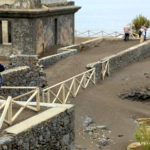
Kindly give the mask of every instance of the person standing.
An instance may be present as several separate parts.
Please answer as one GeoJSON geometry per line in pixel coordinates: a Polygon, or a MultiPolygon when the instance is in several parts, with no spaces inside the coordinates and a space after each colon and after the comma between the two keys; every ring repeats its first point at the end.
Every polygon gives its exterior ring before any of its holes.
{"type": "Polygon", "coordinates": [[[124,26],[124,41],[128,41],[129,40],[130,32],[131,29],[130,24],[129,26],[128,24],[124,26]]]}
{"type": "Polygon", "coordinates": [[[144,27],[145,33],[144,37],[144,41],[146,41],[147,30],[148,30],[147,26],[145,24],[144,27]]]}
{"type": "Polygon", "coordinates": [[[143,26],[142,25],[140,30],[141,32],[140,43],[143,43],[144,42],[145,34],[145,27],[143,26]]]}
{"type": "Polygon", "coordinates": [[[0,65],[0,88],[2,86],[3,82],[3,81],[1,73],[2,72],[6,69],[5,68],[1,63],[0,65]]]}

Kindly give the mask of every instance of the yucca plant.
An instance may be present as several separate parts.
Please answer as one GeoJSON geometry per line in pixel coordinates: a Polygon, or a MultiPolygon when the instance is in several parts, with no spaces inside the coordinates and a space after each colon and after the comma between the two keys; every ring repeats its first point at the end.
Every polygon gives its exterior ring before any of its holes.
{"type": "Polygon", "coordinates": [[[149,133],[147,129],[148,125],[146,123],[142,123],[144,124],[141,124],[139,128],[137,130],[135,136],[136,140],[141,143],[141,144],[144,148],[144,150],[150,150],[150,131],[149,133]]]}
{"type": "Polygon", "coordinates": [[[142,26],[146,26],[147,28],[150,27],[150,20],[144,16],[142,15],[137,16],[135,19],[132,20],[133,29],[138,33],[138,32],[141,27],[142,26]]]}

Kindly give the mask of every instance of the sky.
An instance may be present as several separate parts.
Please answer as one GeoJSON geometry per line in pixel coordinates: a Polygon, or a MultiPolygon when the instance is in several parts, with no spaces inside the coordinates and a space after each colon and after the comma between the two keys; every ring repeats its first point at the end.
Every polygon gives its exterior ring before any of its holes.
{"type": "Polygon", "coordinates": [[[76,5],[81,6],[82,6],[82,8],[76,15],[76,29],[82,31],[88,30],[88,29],[96,31],[102,30],[113,31],[122,31],[123,26],[126,24],[131,23],[131,22],[137,15],[141,14],[149,18],[150,18],[150,0],[75,0],[76,5]]]}

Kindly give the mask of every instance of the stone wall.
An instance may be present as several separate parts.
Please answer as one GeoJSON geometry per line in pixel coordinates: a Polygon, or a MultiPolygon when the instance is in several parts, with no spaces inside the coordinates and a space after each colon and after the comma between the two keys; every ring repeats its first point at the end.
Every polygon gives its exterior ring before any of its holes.
{"type": "Polygon", "coordinates": [[[73,50],[69,50],[65,52],[63,52],[58,54],[45,57],[44,57],[40,59],[39,60],[39,64],[43,65],[43,67],[48,67],[48,66],[53,64],[66,57],[73,55],[77,53],[77,50],[75,49],[71,49],[73,50]]]}
{"type": "Polygon", "coordinates": [[[14,54],[27,54],[29,55],[36,54],[35,45],[35,20],[33,19],[12,19],[12,39],[13,51],[17,50],[17,53],[14,54]]]}
{"type": "MultiPolygon", "coordinates": [[[[9,60],[11,65],[8,67],[11,68],[21,66],[29,66],[30,68],[30,72],[29,70],[28,75],[29,73],[31,74],[27,76],[27,79],[29,78],[28,76],[31,76],[35,79],[33,80],[29,80],[31,81],[29,85],[30,86],[36,86],[43,87],[47,85],[46,74],[45,72],[44,74],[43,67],[42,69],[39,63],[38,57],[35,55],[15,55],[17,56],[13,56],[9,57],[9,60]]],[[[28,85],[27,83],[26,85],[28,85]]]]}
{"type": "MultiPolygon", "coordinates": [[[[38,58],[36,57],[38,56],[17,55],[19,56],[12,56],[8,59],[10,59],[10,65],[9,65],[7,70],[2,73],[3,81],[4,82],[3,85],[6,86],[31,86],[44,87],[47,85],[46,74],[38,63],[38,58]],[[23,67],[20,67],[21,66],[23,67]]],[[[24,90],[1,89],[0,91],[0,95],[5,96],[11,95],[9,96],[15,96],[21,94],[25,92],[24,90]]]]}
{"type": "Polygon", "coordinates": [[[0,138],[0,149],[3,150],[55,150],[72,150],[74,143],[74,137],[75,139],[74,132],[74,109],[71,105],[66,107],[66,108],[62,106],[60,107],[52,108],[45,111],[41,113],[40,114],[26,120],[7,129],[1,133],[0,138]]]}
{"type": "Polygon", "coordinates": [[[20,54],[32,55],[39,54],[46,51],[50,51],[53,46],[58,45],[66,46],[67,45],[73,44],[74,40],[74,13],[69,15],[53,16],[49,17],[35,18],[30,19],[26,18],[23,19],[19,18],[13,18],[15,19],[8,18],[2,19],[4,18],[0,18],[0,20],[7,20],[11,22],[11,38],[12,40],[11,44],[6,44],[8,45],[1,44],[0,47],[0,55],[3,56],[7,56],[13,54],[17,55],[20,54]],[[55,28],[57,28],[57,42],[56,44],[55,35],[55,28]],[[57,26],[55,26],[55,19],[57,19],[57,26]]]}
{"type": "Polygon", "coordinates": [[[112,73],[119,69],[128,65],[135,62],[140,61],[150,56],[150,41],[146,41],[148,42],[145,42],[141,44],[134,46],[128,49],[111,56],[106,57],[97,62],[92,63],[87,65],[87,69],[90,69],[94,67],[96,68],[96,76],[97,80],[100,80],[101,79],[102,67],[102,63],[107,60],[109,60],[109,63],[110,73],[112,73]]]}
{"type": "Polygon", "coordinates": [[[35,20],[33,19],[20,19],[0,18],[0,20],[7,20],[11,22],[11,38],[12,42],[8,44],[0,44],[0,56],[8,56],[12,54],[36,54],[35,43],[36,39],[35,41],[35,20]]]}

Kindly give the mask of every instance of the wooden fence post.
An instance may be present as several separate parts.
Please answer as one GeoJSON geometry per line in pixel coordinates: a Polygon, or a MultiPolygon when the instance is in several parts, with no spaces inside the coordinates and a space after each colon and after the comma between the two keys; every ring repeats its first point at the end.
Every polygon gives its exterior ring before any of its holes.
{"type": "Polygon", "coordinates": [[[38,88],[36,88],[35,93],[37,91],[36,97],[37,107],[37,111],[41,110],[40,109],[40,89],[38,88]]]}
{"type": "Polygon", "coordinates": [[[5,104],[5,105],[4,109],[0,118],[0,128],[1,130],[2,126],[7,114],[10,102],[12,98],[12,97],[9,96],[5,104]]]}
{"type": "Polygon", "coordinates": [[[13,111],[12,104],[12,99],[11,97],[10,103],[8,108],[7,117],[6,117],[9,124],[11,125],[12,123],[12,112],[13,114],[12,109],[13,111]]]}
{"type": "Polygon", "coordinates": [[[73,80],[74,84],[73,82],[73,90],[72,88],[73,93],[73,97],[76,97],[76,93],[77,87],[75,77],[73,80]]]}
{"type": "Polygon", "coordinates": [[[65,103],[66,95],[65,89],[65,85],[64,84],[66,83],[63,83],[62,91],[62,95],[63,105],[65,103]]]}

